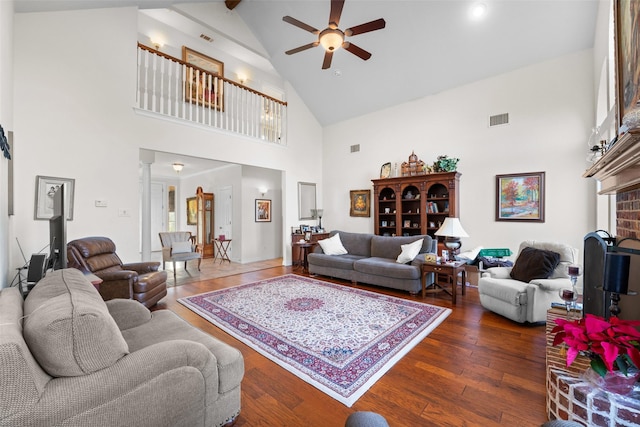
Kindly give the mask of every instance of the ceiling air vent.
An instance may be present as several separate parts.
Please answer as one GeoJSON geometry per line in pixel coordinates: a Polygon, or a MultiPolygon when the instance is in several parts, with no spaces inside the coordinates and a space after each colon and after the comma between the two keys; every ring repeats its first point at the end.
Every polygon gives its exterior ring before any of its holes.
{"type": "Polygon", "coordinates": [[[205,34],[200,34],[200,38],[204,39],[204,40],[209,42],[213,42],[213,38],[205,34]]]}
{"type": "Polygon", "coordinates": [[[352,153],[361,151],[360,150],[360,144],[350,145],[350,152],[352,153]]]}
{"type": "Polygon", "coordinates": [[[489,118],[490,119],[489,126],[491,127],[500,125],[504,125],[509,123],[509,117],[508,113],[504,113],[502,114],[494,115],[489,118]]]}

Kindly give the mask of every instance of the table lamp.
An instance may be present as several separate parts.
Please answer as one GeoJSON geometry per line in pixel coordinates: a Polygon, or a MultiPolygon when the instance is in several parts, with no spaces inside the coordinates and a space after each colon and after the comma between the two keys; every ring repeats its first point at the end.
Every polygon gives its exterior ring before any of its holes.
{"type": "Polygon", "coordinates": [[[444,245],[449,249],[449,260],[453,260],[455,259],[454,255],[457,253],[461,246],[460,237],[469,237],[463,228],[458,218],[452,217],[447,217],[441,227],[435,232],[435,236],[440,236],[444,237],[444,245]]]}
{"type": "Polygon", "coordinates": [[[621,310],[619,307],[620,294],[628,294],[628,287],[630,260],[630,256],[625,254],[613,253],[607,253],[605,260],[604,279],[603,290],[611,293],[611,304],[609,308],[610,314],[617,317],[621,310]]]}

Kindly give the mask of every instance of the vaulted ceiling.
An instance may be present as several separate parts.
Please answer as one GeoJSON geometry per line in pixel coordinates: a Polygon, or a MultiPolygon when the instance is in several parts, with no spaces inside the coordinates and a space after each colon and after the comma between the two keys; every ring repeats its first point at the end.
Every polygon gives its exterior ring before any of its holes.
{"type": "Polygon", "coordinates": [[[285,55],[285,51],[313,42],[318,36],[281,20],[286,14],[322,31],[328,25],[330,0],[243,0],[231,12],[225,8],[222,1],[192,2],[181,0],[15,0],[15,12],[90,8],[135,5],[141,8],[171,8],[187,18],[226,34],[253,54],[269,61],[278,74],[290,83],[322,125],[328,125],[510,71],[532,64],[593,47],[598,5],[609,5],[608,0],[479,0],[486,5],[486,16],[478,21],[470,18],[470,8],[477,0],[346,0],[340,23],[342,29],[381,18],[387,22],[384,29],[354,36],[347,39],[373,55],[367,62],[342,49],[335,51],[330,69],[321,69],[325,51],[319,46],[291,55],[285,55]],[[247,29],[253,34],[241,36],[247,29]]]}

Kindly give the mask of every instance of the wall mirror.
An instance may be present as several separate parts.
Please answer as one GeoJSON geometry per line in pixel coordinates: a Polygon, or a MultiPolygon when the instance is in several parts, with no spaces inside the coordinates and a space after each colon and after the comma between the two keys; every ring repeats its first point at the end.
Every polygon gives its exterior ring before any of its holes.
{"type": "Polygon", "coordinates": [[[314,218],[312,214],[312,209],[316,209],[316,183],[298,182],[298,195],[299,219],[301,220],[314,218]]]}

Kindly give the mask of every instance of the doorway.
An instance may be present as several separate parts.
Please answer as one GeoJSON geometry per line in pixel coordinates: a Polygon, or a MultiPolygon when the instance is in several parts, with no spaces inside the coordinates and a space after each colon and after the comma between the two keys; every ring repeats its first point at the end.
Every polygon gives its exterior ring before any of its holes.
{"type": "MultiPolygon", "coordinates": [[[[216,232],[214,237],[217,238],[221,235],[224,235],[226,239],[232,239],[232,218],[233,206],[232,187],[229,186],[218,188],[215,195],[214,212],[215,223],[214,225],[216,232]]],[[[229,245],[228,256],[232,259],[233,245],[229,245]]],[[[240,242],[236,242],[238,245],[240,242]]]]}

